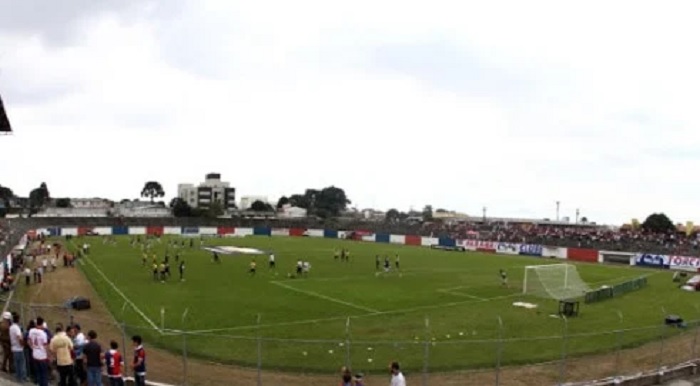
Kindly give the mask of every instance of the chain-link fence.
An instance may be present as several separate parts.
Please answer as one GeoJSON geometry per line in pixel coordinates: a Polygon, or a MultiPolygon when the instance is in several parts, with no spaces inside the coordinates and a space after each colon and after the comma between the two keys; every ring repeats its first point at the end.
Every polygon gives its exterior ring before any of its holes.
{"type": "MultiPolygon", "coordinates": [[[[697,359],[700,321],[687,321],[679,326],[671,326],[666,323],[640,328],[625,328],[621,321],[619,329],[593,333],[570,333],[567,319],[561,319],[561,332],[546,338],[509,338],[503,333],[504,327],[499,320],[493,322],[498,332],[496,339],[467,339],[435,340],[430,333],[430,320],[422,320],[426,328],[425,334],[410,341],[368,341],[353,336],[349,320],[339,324],[338,338],[334,340],[321,339],[315,340],[273,338],[262,334],[237,335],[224,331],[194,331],[187,328],[188,320],[194,317],[186,314],[171,317],[160,326],[137,326],[119,322],[120,317],[126,320],[132,310],[126,304],[114,320],[98,319],[64,305],[38,304],[10,302],[7,309],[16,312],[25,323],[39,316],[44,318],[52,330],[55,323],[79,324],[83,332],[94,329],[98,334],[98,340],[105,346],[114,339],[129,359],[132,335],[144,337],[148,351],[148,379],[172,385],[259,385],[331,385],[339,382],[338,371],[342,365],[364,374],[365,385],[386,384],[389,377],[387,366],[391,361],[399,361],[410,385],[504,385],[508,386],[555,385],[604,378],[614,378],[649,370],[663,373],[668,367],[697,359]],[[547,362],[542,361],[551,358],[552,346],[559,350],[558,359],[547,362]],[[522,363],[522,350],[526,350],[533,364],[522,363]],[[458,366],[445,367],[445,363],[459,363],[462,357],[466,371],[458,366]],[[226,362],[220,358],[232,358],[226,362]]],[[[132,376],[132,370],[127,365],[126,376],[132,376]]]]}

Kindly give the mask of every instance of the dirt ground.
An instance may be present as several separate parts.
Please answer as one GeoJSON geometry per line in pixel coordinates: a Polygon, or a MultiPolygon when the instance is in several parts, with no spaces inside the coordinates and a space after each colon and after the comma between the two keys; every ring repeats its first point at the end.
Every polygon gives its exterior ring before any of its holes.
{"type": "MultiPolygon", "coordinates": [[[[631,374],[644,370],[656,369],[660,365],[672,365],[690,359],[695,335],[692,331],[684,335],[666,339],[661,342],[653,342],[637,348],[608,354],[578,358],[569,358],[564,366],[557,362],[528,366],[502,368],[498,375],[494,370],[428,374],[429,385],[444,386],[458,386],[496,384],[497,375],[502,386],[540,386],[557,384],[562,373],[568,382],[603,378],[623,374],[631,374]]],[[[90,310],[72,312],[73,320],[81,324],[83,331],[93,329],[98,332],[98,340],[104,343],[112,339],[121,342],[123,337],[121,329],[80,269],[60,267],[56,271],[47,273],[43,283],[24,287],[24,283],[20,282],[14,301],[23,302],[25,306],[14,304],[11,308],[27,318],[41,316],[52,326],[56,322],[68,323],[71,317],[66,310],[56,306],[77,295],[88,297],[93,305],[90,310]]],[[[185,373],[182,356],[155,348],[158,342],[145,342],[147,353],[148,379],[173,385],[206,386],[248,386],[257,384],[258,374],[256,370],[212,363],[189,358],[186,370],[188,380],[184,383],[185,373]]],[[[340,380],[334,373],[335,369],[329,369],[329,375],[307,375],[264,371],[260,376],[264,386],[289,386],[293,385],[322,386],[337,384],[340,380]]],[[[378,374],[366,376],[366,385],[388,384],[388,375],[378,374]]],[[[423,374],[407,374],[408,383],[414,385],[422,383],[423,374]]],[[[483,354],[493,357],[494,353],[483,354]]]]}

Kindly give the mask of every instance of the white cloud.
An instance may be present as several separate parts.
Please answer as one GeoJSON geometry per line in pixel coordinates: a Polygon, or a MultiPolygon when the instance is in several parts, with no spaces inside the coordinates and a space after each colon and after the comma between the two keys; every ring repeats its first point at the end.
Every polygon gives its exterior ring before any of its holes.
{"type": "Polygon", "coordinates": [[[698,6],[691,2],[649,3],[640,2],[588,3],[579,9],[562,2],[497,2],[463,3],[373,2],[190,1],[176,14],[152,9],[135,19],[109,13],[74,15],[81,32],[71,44],[54,44],[36,35],[0,31],[3,53],[0,86],[17,134],[0,139],[0,182],[23,194],[45,180],[55,196],[134,197],[148,178],[160,180],[171,197],[178,182],[197,182],[208,172],[219,171],[237,187],[240,195],[265,194],[271,197],[332,184],[343,187],[358,206],[400,207],[432,205],[462,210],[479,216],[484,205],[492,215],[554,217],[555,200],[562,201],[562,214],[573,216],[576,207],[590,219],[617,223],[663,209],[675,220],[700,219],[700,211],[694,203],[694,170],[700,167],[697,105],[700,56],[693,48],[700,29],[692,18],[698,6]],[[397,48],[401,52],[377,62],[377,55],[397,48]]]}

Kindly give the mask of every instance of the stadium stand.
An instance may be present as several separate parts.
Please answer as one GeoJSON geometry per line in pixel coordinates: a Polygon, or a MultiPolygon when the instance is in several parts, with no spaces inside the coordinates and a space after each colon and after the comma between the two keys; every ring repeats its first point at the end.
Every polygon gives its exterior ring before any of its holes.
{"type": "Polygon", "coordinates": [[[595,249],[599,250],[653,253],[690,256],[700,255],[700,245],[696,234],[687,235],[681,232],[659,234],[647,233],[640,230],[616,229],[591,225],[557,224],[542,224],[507,222],[468,222],[449,224],[439,222],[418,224],[353,221],[323,221],[312,219],[257,219],[235,218],[231,219],[183,218],[171,218],[97,217],[45,218],[12,219],[26,229],[55,226],[176,226],[246,227],[265,226],[275,228],[291,228],[353,230],[360,230],[365,232],[440,237],[447,237],[455,239],[476,239],[518,243],[595,249]]]}

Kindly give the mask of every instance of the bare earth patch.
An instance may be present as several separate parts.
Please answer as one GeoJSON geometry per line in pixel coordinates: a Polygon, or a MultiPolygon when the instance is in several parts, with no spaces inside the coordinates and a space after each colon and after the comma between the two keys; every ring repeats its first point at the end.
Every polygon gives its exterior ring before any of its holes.
{"type": "MultiPolygon", "coordinates": [[[[21,307],[16,304],[10,308],[22,314],[25,319],[38,316],[44,317],[51,327],[58,322],[69,323],[71,318],[82,326],[83,331],[94,329],[98,334],[98,339],[103,345],[113,338],[118,342],[127,341],[126,357],[130,359],[130,343],[117,322],[79,269],[59,267],[56,272],[46,273],[43,284],[33,284],[18,291],[14,300],[33,304],[21,307]],[[91,300],[92,309],[84,311],[68,311],[58,306],[73,296],[85,296],[91,300]]],[[[694,331],[684,335],[666,339],[661,347],[661,342],[653,342],[637,348],[621,351],[619,356],[614,353],[569,359],[564,370],[566,381],[578,381],[601,378],[621,374],[629,374],[644,370],[655,369],[659,364],[670,365],[691,359],[694,331]]],[[[256,370],[212,363],[190,358],[187,365],[187,386],[248,386],[257,384],[258,374],[256,370]]],[[[184,386],[183,363],[182,357],[171,352],[155,348],[158,342],[145,342],[147,352],[148,380],[184,386]]],[[[557,384],[562,368],[558,362],[538,365],[502,368],[499,376],[501,385],[512,386],[540,386],[557,384]]],[[[328,369],[329,376],[294,374],[265,371],[261,377],[263,386],[284,385],[325,386],[339,383],[336,369],[328,369]]],[[[447,386],[482,385],[495,384],[496,372],[491,369],[483,371],[459,372],[428,375],[429,385],[447,386]]],[[[369,374],[365,382],[369,385],[388,383],[388,374],[369,374]]],[[[422,378],[422,374],[407,374],[409,384],[418,384],[422,378]]],[[[492,358],[495,353],[483,353],[492,358]]]]}

